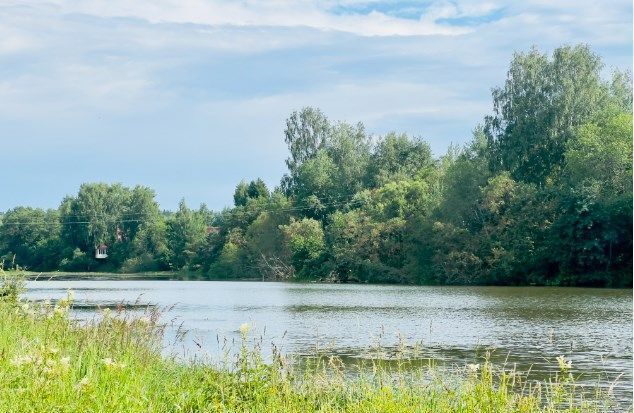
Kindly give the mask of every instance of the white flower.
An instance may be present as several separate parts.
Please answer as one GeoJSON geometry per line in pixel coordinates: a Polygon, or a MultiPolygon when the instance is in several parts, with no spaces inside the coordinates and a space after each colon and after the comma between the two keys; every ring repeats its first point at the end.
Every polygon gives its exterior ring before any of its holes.
{"type": "Polygon", "coordinates": [[[251,329],[251,328],[250,324],[246,323],[244,323],[240,325],[239,330],[240,334],[244,337],[246,337],[251,329]]]}
{"type": "Polygon", "coordinates": [[[561,355],[556,358],[559,368],[562,372],[565,372],[569,370],[572,366],[572,362],[571,360],[567,360],[564,355],[561,355]]]}
{"type": "Polygon", "coordinates": [[[480,365],[478,364],[467,364],[468,369],[472,372],[476,372],[479,371],[480,367],[480,365]]]}
{"type": "Polygon", "coordinates": [[[64,305],[56,305],[54,309],[54,314],[58,316],[64,316],[67,314],[68,310],[68,306],[64,305]]]}
{"type": "Polygon", "coordinates": [[[73,387],[78,390],[82,390],[82,389],[87,387],[90,385],[90,381],[88,377],[86,376],[85,376],[73,387]]]}
{"type": "Polygon", "coordinates": [[[61,358],[60,359],[60,364],[64,366],[68,366],[70,363],[70,357],[66,356],[61,358]]]}
{"type": "Polygon", "coordinates": [[[111,358],[103,358],[101,361],[106,367],[114,369],[122,369],[126,367],[127,366],[123,363],[118,363],[114,360],[111,358]]]}
{"type": "Polygon", "coordinates": [[[30,364],[34,362],[34,358],[30,355],[26,355],[22,356],[17,356],[12,359],[11,364],[18,366],[26,365],[30,364]]]}
{"type": "Polygon", "coordinates": [[[111,358],[104,358],[101,360],[103,364],[107,366],[111,366],[115,364],[114,360],[111,358]]]}

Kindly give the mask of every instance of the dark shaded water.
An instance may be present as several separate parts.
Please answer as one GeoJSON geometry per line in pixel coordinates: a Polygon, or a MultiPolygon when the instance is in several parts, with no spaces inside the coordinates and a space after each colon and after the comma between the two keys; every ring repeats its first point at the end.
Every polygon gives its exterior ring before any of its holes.
{"type": "Polygon", "coordinates": [[[397,345],[399,336],[410,344],[421,343],[421,358],[434,358],[442,364],[459,366],[480,361],[487,350],[492,351],[493,361],[501,362],[505,360],[523,370],[532,369],[531,377],[544,378],[556,371],[556,357],[563,354],[573,362],[573,372],[580,382],[593,385],[599,380],[608,383],[618,379],[614,389],[617,398],[632,404],[632,290],[518,287],[433,287],[194,281],[108,281],[75,280],[71,281],[32,281],[28,283],[28,297],[34,299],[55,299],[64,295],[69,287],[75,291],[76,301],[75,313],[78,318],[92,317],[96,308],[136,302],[142,306],[153,305],[163,308],[174,306],[162,317],[169,325],[165,341],[173,341],[178,325],[189,332],[176,348],[189,355],[207,354],[219,358],[222,351],[216,337],[225,337],[230,341],[239,338],[238,328],[243,323],[252,324],[254,337],[264,334],[264,343],[274,342],[286,352],[310,357],[316,353],[340,355],[350,363],[369,357],[370,349],[378,343],[387,347],[386,359],[397,345]]]}

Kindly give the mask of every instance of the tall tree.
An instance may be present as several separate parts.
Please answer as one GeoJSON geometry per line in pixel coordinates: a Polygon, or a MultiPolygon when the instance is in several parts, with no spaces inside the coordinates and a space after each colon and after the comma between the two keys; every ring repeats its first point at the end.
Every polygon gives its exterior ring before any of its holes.
{"type": "Polygon", "coordinates": [[[207,233],[207,227],[203,215],[188,208],[184,200],[180,200],[179,209],[168,222],[167,235],[170,251],[170,266],[175,269],[180,269],[197,264],[196,259],[204,243],[207,233]]]}
{"type": "Polygon", "coordinates": [[[306,107],[301,110],[293,112],[286,122],[285,137],[285,141],[288,146],[290,154],[286,161],[287,166],[292,175],[295,170],[305,161],[315,156],[316,152],[325,144],[330,132],[330,125],[327,119],[320,110],[310,107],[306,107]]]}
{"type": "Polygon", "coordinates": [[[527,53],[516,53],[513,57],[504,87],[493,88],[493,115],[485,118],[485,129],[494,152],[491,160],[494,171],[509,170],[515,180],[544,184],[549,176],[562,165],[566,145],[573,135],[575,128],[591,120],[607,103],[607,85],[601,81],[600,72],[603,66],[599,57],[586,45],[560,47],[554,51],[552,59],[535,49],[527,53]]]}

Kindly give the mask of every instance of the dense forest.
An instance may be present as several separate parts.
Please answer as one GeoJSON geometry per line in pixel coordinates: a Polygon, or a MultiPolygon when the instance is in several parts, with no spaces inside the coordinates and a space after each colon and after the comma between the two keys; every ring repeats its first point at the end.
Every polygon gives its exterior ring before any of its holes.
{"type": "Polygon", "coordinates": [[[234,206],[225,210],[191,209],[182,200],[177,211],[161,211],[152,189],[140,186],[130,189],[119,184],[91,183],[82,185],[76,195],[64,198],[57,209],[13,208],[0,216],[0,258],[5,268],[16,266],[36,271],[109,271],[132,272],[163,270],[181,271],[215,279],[245,278],[429,284],[571,285],[632,286],[632,75],[617,71],[606,81],[602,60],[585,45],[559,47],[551,56],[534,49],[514,55],[504,85],[492,89],[492,112],[474,129],[471,141],[463,147],[451,147],[444,156],[435,159],[426,141],[394,132],[380,137],[368,135],[363,125],[329,121],[319,109],[307,107],[289,115],[283,137],[288,146],[287,172],[271,191],[261,179],[240,182],[235,189],[234,206]],[[108,259],[95,259],[95,247],[107,244],[108,259]]]}

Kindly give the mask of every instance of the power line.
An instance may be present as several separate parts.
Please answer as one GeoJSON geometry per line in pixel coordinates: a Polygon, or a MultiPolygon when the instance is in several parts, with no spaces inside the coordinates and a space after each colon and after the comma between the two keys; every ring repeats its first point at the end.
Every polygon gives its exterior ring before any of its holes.
{"type": "MultiPolygon", "coordinates": [[[[71,221],[61,222],[51,221],[34,220],[30,221],[10,222],[4,222],[0,223],[0,226],[11,225],[15,226],[22,225],[82,225],[95,224],[95,221],[71,221]]],[[[294,212],[310,210],[316,208],[312,206],[295,206],[286,208],[256,209],[253,211],[244,211],[247,212],[255,212],[259,213],[272,212],[294,212]]],[[[317,206],[323,208],[328,207],[347,206],[353,206],[363,201],[362,199],[352,200],[327,203],[323,203],[317,206]]],[[[103,222],[115,224],[116,223],[136,223],[151,222],[156,221],[153,219],[105,219],[100,222],[103,222]]],[[[121,216],[146,215],[154,214],[152,213],[138,213],[134,214],[121,214],[121,216]]],[[[82,215],[70,215],[64,217],[84,217],[89,215],[87,213],[82,215]]],[[[100,214],[100,217],[106,218],[105,214],[100,214]]]]}

